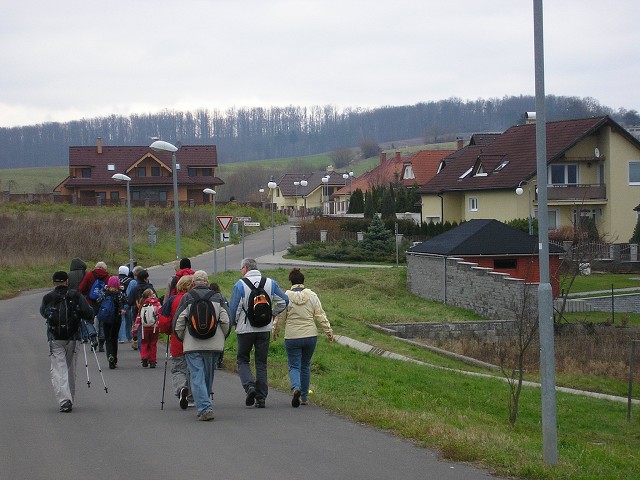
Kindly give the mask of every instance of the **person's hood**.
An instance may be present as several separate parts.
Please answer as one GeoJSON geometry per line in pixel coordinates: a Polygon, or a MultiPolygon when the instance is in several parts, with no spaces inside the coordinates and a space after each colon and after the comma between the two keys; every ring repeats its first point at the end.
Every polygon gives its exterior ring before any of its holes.
{"type": "Polygon", "coordinates": [[[176,272],[176,278],[179,279],[183,276],[188,275],[192,275],[196,272],[190,268],[185,268],[176,272]]]}
{"type": "Polygon", "coordinates": [[[70,267],[70,271],[79,270],[86,270],[87,266],[85,262],[79,258],[75,258],[71,260],[70,267]]]}
{"type": "Polygon", "coordinates": [[[305,286],[301,284],[292,285],[292,286],[288,293],[292,294],[289,297],[291,302],[295,304],[299,305],[307,303],[310,297],[308,290],[303,287],[305,286]]]}
{"type": "Polygon", "coordinates": [[[95,268],[93,271],[95,278],[100,279],[104,279],[109,277],[109,275],[107,271],[101,268],[95,268]]]}

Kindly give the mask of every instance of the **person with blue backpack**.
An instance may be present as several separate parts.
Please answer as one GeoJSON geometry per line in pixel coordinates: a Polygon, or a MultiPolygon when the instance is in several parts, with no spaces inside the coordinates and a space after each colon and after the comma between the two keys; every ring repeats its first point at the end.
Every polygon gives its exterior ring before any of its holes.
{"type": "Polygon", "coordinates": [[[98,310],[96,317],[103,326],[105,339],[104,344],[110,369],[117,369],[118,355],[118,337],[121,324],[121,311],[127,303],[127,299],[121,286],[120,279],[116,276],[110,276],[104,288],[97,298],[98,310]]]}
{"type": "MultiPolygon", "coordinates": [[[[94,269],[87,272],[78,286],[78,290],[87,300],[90,306],[94,309],[94,312],[97,316],[98,306],[96,301],[97,295],[103,288],[109,277],[106,262],[100,261],[95,264],[94,269]]],[[[103,327],[98,320],[97,330],[100,352],[104,351],[104,332],[103,327]]],[[[87,322],[87,326],[90,327],[90,330],[95,330],[94,322],[87,322]]]]}

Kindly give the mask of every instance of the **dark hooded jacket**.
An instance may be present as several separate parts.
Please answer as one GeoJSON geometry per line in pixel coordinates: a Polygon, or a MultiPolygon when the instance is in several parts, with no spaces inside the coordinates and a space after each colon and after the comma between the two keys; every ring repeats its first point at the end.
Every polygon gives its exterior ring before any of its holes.
{"type": "Polygon", "coordinates": [[[70,263],[70,267],[68,283],[68,288],[71,289],[78,289],[78,288],[86,273],[87,266],[85,262],[79,258],[73,258],[70,263]]]}

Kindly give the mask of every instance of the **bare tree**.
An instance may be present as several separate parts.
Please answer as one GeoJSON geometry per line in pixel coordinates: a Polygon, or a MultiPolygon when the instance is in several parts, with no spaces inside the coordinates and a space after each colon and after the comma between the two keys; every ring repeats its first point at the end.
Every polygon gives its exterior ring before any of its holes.
{"type": "Polygon", "coordinates": [[[329,154],[335,168],[340,169],[346,167],[352,160],[354,156],[353,152],[350,148],[344,147],[340,147],[329,154]]]}

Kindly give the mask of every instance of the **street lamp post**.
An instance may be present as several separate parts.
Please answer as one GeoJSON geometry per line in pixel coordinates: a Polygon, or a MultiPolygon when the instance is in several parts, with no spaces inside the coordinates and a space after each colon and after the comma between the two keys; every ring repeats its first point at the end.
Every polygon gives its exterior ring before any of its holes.
{"type": "Polygon", "coordinates": [[[176,151],[179,149],[171,143],[165,141],[157,140],[150,145],[150,148],[155,151],[164,151],[172,153],[172,165],[173,187],[174,215],[176,242],[176,255],[177,261],[181,259],[180,229],[179,222],[178,190],[177,181],[176,151]]]}
{"type": "MultiPolygon", "coordinates": [[[[306,217],[306,195],[303,194],[304,204],[303,217],[306,217]]],[[[300,187],[301,185],[304,189],[308,184],[308,181],[307,181],[303,179],[303,180],[300,181],[300,187]]]]}
{"type": "Polygon", "coordinates": [[[297,204],[298,186],[300,186],[300,181],[294,181],[295,191],[295,205],[296,217],[297,215],[297,209],[298,211],[297,204]]]}
{"type": "Polygon", "coordinates": [[[128,218],[128,230],[129,252],[129,265],[130,273],[133,269],[134,265],[133,251],[132,228],[132,214],[131,207],[130,188],[130,184],[131,178],[124,174],[114,174],[111,178],[117,181],[125,181],[126,183],[127,200],[128,218]]]}
{"type": "Polygon", "coordinates": [[[327,176],[323,176],[321,180],[322,180],[323,186],[323,212],[328,215],[328,199],[327,201],[328,193],[328,185],[329,177],[327,176]]]}
{"type": "Polygon", "coordinates": [[[277,186],[276,182],[273,181],[273,176],[270,182],[269,180],[267,187],[270,189],[271,195],[271,213],[272,235],[272,254],[275,255],[275,240],[274,219],[274,212],[273,208],[274,196],[274,191],[277,186]]]}
{"type": "Polygon", "coordinates": [[[216,191],[210,188],[204,188],[203,193],[211,195],[213,208],[213,239],[214,261],[214,276],[217,275],[217,234],[216,229],[217,223],[216,208],[216,191]]]}
{"type": "Polygon", "coordinates": [[[259,189],[261,205],[263,210],[264,210],[264,202],[263,195],[265,190],[263,189],[265,188],[261,188],[259,189]]]}
{"type": "Polygon", "coordinates": [[[533,235],[532,221],[531,210],[531,199],[529,182],[523,179],[518,185],[516,189],[516,194],[520,196],[524,191],[522,187],[522,184],[528,185],[528,201],[527,205],[528,211],[528,227],[529,235],[533,235]]]}

